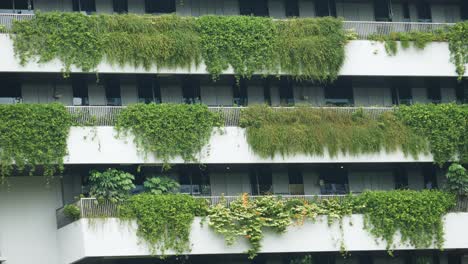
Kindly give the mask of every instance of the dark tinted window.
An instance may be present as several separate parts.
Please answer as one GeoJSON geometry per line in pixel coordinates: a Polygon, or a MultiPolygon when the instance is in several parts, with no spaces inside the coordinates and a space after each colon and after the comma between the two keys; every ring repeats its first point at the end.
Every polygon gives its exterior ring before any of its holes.
{"type": "Polygon", "coordinates": [[[211,195],[211,191],[209,177],[208,172],[198,166],[194,166],[190,165],[191,166],[185,166],[180,168],[179,172],[179,176],[180,192],[189,194],[194,195],[211,195]]]}
{"type": "Polygon", "coordinates": [[[335,166],[333,167],[325,167],[320,170],[320,184],[321,194],[345,194],[349,192],[348,187],[348,179],[347,170],[341,166],[335,166]]]}
{"type": "Polygon", "coordinates": [[[159,83],[157,79],[158,78],[156,78],[152,76],[141,76],[138,80],[138,86],[137,84],[138,94],[138,99],[140,103],[161,103],[161,95],[159,83]]]}
{"type": "Polygon", "coordinates": [[[432,18],[430,5],[427,1],[423,0],[418,0],[416,3],[417,12],[418,16],[418,21],[423,22],[432,22],[432,18]]]}
{"type": "Polygon", "coordinates": [[[109,106],[120,106],[121,104],[120,80],[117,77],[107,78],[105,85],[105,89],[107,104],[109,106]]]}
{"type": "Polygon", "coordinates": [[[468,83],[467,81],[464,81],[457,83],[456,92],[456,98],[458,103],[468,103],[468,83]]]}
{"type": "Polygon", "coordinates": [[[252,195],[260,195],[271,194],[273,193],[272,178],[272,171],[270,167],[268,166],[253,166],[250,170],[249,174],[250,174],[251,187],[252,191],[252,195]]]}
{"type": "Polygon", "coordinates": [[[240,15],[244,15],[263,16],[269,16],[268,4],[268,0],[239,0],[239,7],[240,15]]]}
{"type": "Polygon", "coordinates": [[[182,86],[182,90],[183,98],[184,102],[190,104],[199,103],[201,102],[200,89],[200,83],[198,78],[191,76],[184,78],[182,86]]]}
{"type": "Polygon", "coordinates": [[[289,188],[289,194],[294,195],[303,195],[304,193],[304,188],[303,177],[302,172],[300,168],[296,166],[292,167],[288,167],[289,188]]]}
{"type": "Polygon", "coordinates": [[[405,21],[409,21],[410,19],[410,14],[409,3],[407,2],[403,2],[402,4],[403,18],[405,21]]]}
{"type": "Polygon", "coordinates": [[[394,175],[395,189],[407,189],[408,187],[408,177],[406,169],[404,167],[401,167],[394,169],[393,174],[394,175]]]}
{"type": "Polygon", "coordinates": [[[359,264],[373,264],[373,259],[371,255],[366,255],[368,254],[360,256],[359,257],[359,264]]]}
{"type": "Polygon", "coordinates": [[[331,16],[336,17],[336,5],[335,0],[315,0],[315,6],[316,16],[321,17],[327,16],[331,16]]]}
{"type": "Polygon", "coordinates": [[[89,105],[88,88],[87,82],[86,79],[79,76],[73,76],[72,79],[73,100],[73,105],[81,106],[85,106],[89,105]]]}
{"type": "Polygon", "coordinates": [[[0,3],[0,9],[15,9],[26,10],[33,9],[33,0],[1,0],[0,3]]]}
{"type": "Polygon", "coordinates": [[[263,84],[264,96],[264,100],[265,104],[270,105],[271,105],[271,88],[270,84],[271,82],[270,78],[266,78],[265,80],[264,78],[263,84]]]}
{"type": "Polygon", "coordinates": [[[430,164],[423,166],[424,181],[425,189],[437,189],[438,187],[436,171],[436,167],[431,164],[430,164]]]}
{"type": "Polygon", "coordinates": [[[468,1],[464,0],[460,0],[461,4],[461,9],[460,7],[461,15],[461,19],[464,20],[468,20],[468,1]]]}
{"type": "Polygon", "coordinates": [[[7,104],[18,103],[22,101],[21,96],[22,98],[21,86],[20,82],[18,80],[12,79],[1,80],[3,81],[0,84],[0,104],[7,104]]]}
{"type": "Polygon", "coordinates": [[[284,0],[285,9],[285,13],[286,17],[299,17],[299,11],[298,0],[284,0]]]}
{"type": "Polygon", "coordinates": [[[283,106],[290,106],[294,105],[294,101],[293,84],[292,80],[291,80],[287,78],[281,78],[279,87],[279,91],[280,103],[283,106]]]}
{"type": "Polygon", "coordinates": [[[176,11],[176,7],[175,0],[145,0],[145,9],[146,13],[173,13],[176,11]]]}
{"type": "Polygon", "coordinates": [[[374,0],[374,4],[375,20],[378,21],[391,21],[390,5],[389,0],[374,0]]]}
{"type": "Polygon", "coordinates": [[[324,90],[325,99],[325,103],[328,105],[345,106],[349,106],[354,104],[352,84],[351,79],[343,77],[337,80],[333,83],[325,85],[324,90]]]}
{"type": "Polygon", "coordinates": [[[128,1],[126,0],[113,0],[113,9],[115,13],[127,13],[128,11],[128,1]]]}
{"type": "Polygon", "coordinates": [[[428,100],[432,103],[441,103],[441,97],[440,80],[437,78],[427,78],[425,82],[427,89],[427,94],[428,100]]]}
{"type": "Polygon", "coordinates": [[[409,84],[408,79],[402,78],[395,78],[391,80],[392,90],[391,88],[392,96],[392,103],[395,105],[399,105],[401,104],[408,105],[412,104],[413,100],[412,96],[412,92],[409,84]]]}
{"type": "Polygon", "coordinates": [[[246,106],[248,103],[247,87],[247,83],[245,79],[242,79],[238,82],[234,80],[233,87],[232,85],[233,91],[233,100],[234,105],[241,106],[246,106]]]}

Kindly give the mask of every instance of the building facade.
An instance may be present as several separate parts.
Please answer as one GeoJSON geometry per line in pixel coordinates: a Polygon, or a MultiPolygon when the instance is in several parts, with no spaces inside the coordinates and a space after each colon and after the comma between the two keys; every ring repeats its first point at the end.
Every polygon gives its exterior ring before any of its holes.
{"type": "MultiPolygon", "coordinates": [[[[191,0],[2,0],[0,4],[0,63],[0,104],[63,104],[71,114],[84,113],[85,119],[77,118],[69,131],[63,172],[48,179],[14,171],[0,187],[0,263],[11,264],[36,263],[40,264],[221,263],[263,263],[370,264],[391,263],[468,264],[467,210],[452,211],[444,217],[444,250],[440,251],[435,245],[424,248],[417,248],[403,243],[395,246],[393,256],[388,255],[386,246],[366,232],[362,215],[356,214],[346,216],[342,230],[336,225],[328,225],[326,220],[305,223],[301,226],[292,226],[282,235],[266,232],[259,255],[252,260],[247,258],[248,242],[241,240],[230,246],[197,217],[192,224],[190,236],[191,251],[180,255],[170,251],[167,258],[161,259],[140,241],[136,231],[136,223],[122,224],[114,216],[94,221],[84,217],[72,223],[63,219],[63,206],[75,203],[80,195],[89,193],[88,180],[89,171],[115,168],[135,174],[135,194],[142,191],[145,178],[164,175],[178,181],[182,193],[217,201],[223,197],[233,199],[244,193],[254,196],[269,195],[303,197],[338,196],[363,193],[367,190],[428,189],[444,189],[447,167],[435,165],[433,153],[422,153],[416,158],[400,149],[355,155],[350,153],[294,154],[278,154],[268,157],[256,153],[249,144],[246,128],[241,126],[241,110],[256,105],[266,105],[275,109],[305,107],[353,113],[359,109],[372,116],[393,111],[400,106],[419,104],[468,104],[468,72],[457,74],[447,41],[429,41],[422,50],[412,46],[390,56],[384,42],[371,40],[369,36],[377,34],[388,35],[393,32],[432,32],[468,19],[468,0],[191,0]],[[295,80],[286,72],[256,73],[250,78],[237,78],[232,67],[222,72],[217,80],[213,80],[205,62],[185,68],[171,67],[120,65],[102,60],[93,71],[84,71],[74,65],[66,77],[59,58],[43,62],[31,60],[23,64],[18,57],[11,24],[18,20],[33,20],[36,14],[80,12],[87,16],[103,14],[174,15],[199,17],[207,15],[272,17],[274,21],[300,18],[333,17],[342,18],[344,29],[355,34],[344,46],[345,57],[335,81],[295,80]],[[119,139],[114,128],[118,112],[135,103],[204,104],[213,112],[222,112],[222,131],[216,131],[197,155],[197,161],[187,161],[179,157],[170,159],[171,169],[161,173],[165,161],[156,155],[143,155],[131,136],[119,139]],[[337,237],[341,236],[350,255],[344,258],[337,237]],[[95,124],[87,127],[85,118],[94,118],[95,124]]],[[[94,206],[82,207],[88,200],[78,199],[82,216],[94,206]]]]}

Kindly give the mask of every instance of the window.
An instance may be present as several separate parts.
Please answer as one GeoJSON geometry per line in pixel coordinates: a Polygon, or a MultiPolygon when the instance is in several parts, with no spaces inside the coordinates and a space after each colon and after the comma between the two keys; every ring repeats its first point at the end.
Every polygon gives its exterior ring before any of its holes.
{"type": "Polygon", "coordinates": [[[183,193],[193,195],[200,195],[207,196],[211,195],[211,192],[209,176],[206,170],[202,170],[200,167],[196,166],[189,165],[189,166],[182,167],[179,171],[179,176],[180,192],[183,193]]]}
{"type": "MultiPolygon", "coordinates": [[[[33,0],[4,0],[0,1],[0,9],[7,10],[33,10],[33,0]]],[[[21,13],[21,11],[17,12],[20,13],[21,13]]]]}
{"type": "Polygon", "coordinates": [[[325,254],[321,253],[317,254],[314,254],[313,257],[313,263],[324,264],[334,264],[336,263],[335,259],[335,255],[326,253],[325,254]]]}
{"type": "Polygon", "coordinates": [[[456,98],[457,102],[462,104],[467,103],[468,103],[468,83],[467,81],[457,82],[456,93],[456,98]]]}
{"type": "Polygon", "coordinates": [[[403,20],[405,22],[410,22],[410,12],[409,3],[407,2],[403,2],[402,4],[403,20]]]}
{"type": "Polygon", "coordinates": [[[413,102],[412,93],[408,83],[406,79],[400,78],[395,78],[391,80],[392,89],[391,87],[392,99],[392,104],[397,105],[411,105],[413,102]]]}
{"type": "Polygon", "coordinates": [[[107,103],[108,106],[119,106],[122,104],[121,101],[120,85],[120,81],[118,78],[114,77],[106,80],[105,85],[105,91],[107,103]]]}
{"type": "Polygon", "coordinates": [[[148,13],[173,13],[176,11],[176,7],[175,0],[145,0],[145,12],[148,13]]]}
{"type": "Polygon", "coordinates": [[[408,177],[406,169],[404,167],[400,167],[395,169],[394,169],[393,173],[395,185],[395,189],[407,189],[409,185],[408,182],[408,177]]]}
{"type": "Polygon", "coordinates": [[[283,106],[293,106],[294,104],[293,85],[291,80],[287,78],[281,78],[279,88],[280,105],[283,106]]]}
{"type": "Polygon", "coordinates": [[[95,12],[96,10],[95,0],[72,0],[73,10],[74,11],[83,12],[81,11],[88,12],[95,12]]]}
{"type": "Polygon", "coordinates": [[[115,13],[119,13],[119,14],[123,13],[127,13],[128,11],[128,1],[126,0],[113,0],[113,9],[115,13]]]}
{"type": "Polygon", "coordinates": [[[239,106],[247,106],[248,102],[247,89],[247,84],[245,79],[241,79],[238,84],[234,79],[233,87],[232,85],[233,93],[233,100],[234,105],[239,106]]]}
{"type": "Polygon", "coordinates": [[[294,195],[304,195],[304,189],[303,176],[300,168],[294,167],[290,167],[288,168],[289,186],[289,194],[294,195]]]}
{"type": "Polygon", "coordinates": [[[462,264],[461,255],[456,253],[449,253],[448,256],[448,264],[462,264]]]}
{"type": "Polygon", "coordinates": [[[350,106],[354,104],[352,84],[351,79],[342,77],[335,81],[334,83],[325,85],[324,89],[325,101],[325,105],[344,106],[350,106]]]}
{"type": "Polygon", "coordinates": [[[153,103],[161,103],[161,97],[160,86],[158,81],[156,77],[152,76],[141,76],[138,80],[137,88],[138,90],[138,99],[139,103],[146,103],[144,104],[153,103]]]}
{"type": "Polygon", "coordinates": [[[468,20],[468,1],[464,0],[460,0],[461,4],[460,3],[461,7],[460,9],[461,13],[461,19],[464,20],[468,20]]]}
{"type": "Polygon", "coordinates": [[[12,79],[1,80],[3,81],[0,84],[0,104],[11,104],[18,103],[22,102],[22,96],[21,85],[19,81],[12,79]]]}
{"type": "Polygon", "coordinates": [[[88,106],[89,104],[88,87],[86,79],[78,76],[73,76],[72,79],[73,100],[73,105],[76,106],[88,106]]]}
{"type": "Polygon", "coordinates": [[[336,17],[336,5],[335,0],[315,0],[315,6],[316,16],[320,17],[331,16],[336,17]]]}
{"type": "Polygon", "coordinates": [[[436,104],[441,103],[441,97],[440,80],[437,78],[429,78],[425,80],[425,82],[427,89],[427,97],[430,102],[436,104]]]}
{"type": "Polygon", "coordinates": [[[391,3],[390,0],[374,0],[374,8],[375,20],[378,21],[392,21],[391,7],[391,3]]]}
{"type": "Polygon", "coordinates": [[[424,165],[423,170],[424,181],[424,185],[425,189],[437,189],[438,187],[437,181],[436,168],[431,164],[427,164],[429,165],[424,165]]]}
{"type": "Polygon", "coordinates": [[[200,83],[198,78],[191,76],[184,78],[182,86],[182,89],[183,99],[185,103],[190,104],[200,103],[201,102],[200,89],[200,83]]]}
{"type": "Polygon", "coordinates": [[[271,95],[270,78],[267,78],[263,80],[263,85],[264,99],[264,103],[267,105],[271,106],[271,95]]]}
{"type": "Polygon", "coordinates": [[[285,10],[285,16],[288,17],[299,17],[299,11],[298,0],[284,0],[285,10]]]}
{"type": "Polygon", "coordinates": [[[249,174],[250,178],[252,193],[252,195],[264,195],[271,194],[273,193],[272,178],[272,171],[270,167],[268,166],[255,166],[250,168],[249,174]]]}
{"type": "Polygon", "coordinates": [[[359,256],[359,264],[373,264],[373,260],[372,255],[371,255],[365,254],[367,255],[363,255],[359,256]]]}
{"type": "Polygon", "coordinates": [[[321,194],[346,194],[349,192],[348,183],[348,179],[347,170],[342,166],[335,166],[333,167],[322,168],[320,171],[320,176],[319,183],[321,191],[321,194]]]}
{"type": "Polygon", "coordinates": [[[418,16],[418,21],[421,22],[432,22],[432,18],[430,4],[424,0],[418,0],[416,3],[417,12],[418,16]]]}
{"type": "Polygon", "coordinates": [[[268,0],[239,0],[239,7],[240,15],[244,15],[263,16],[269,16],[268,4],[268,0]]]}

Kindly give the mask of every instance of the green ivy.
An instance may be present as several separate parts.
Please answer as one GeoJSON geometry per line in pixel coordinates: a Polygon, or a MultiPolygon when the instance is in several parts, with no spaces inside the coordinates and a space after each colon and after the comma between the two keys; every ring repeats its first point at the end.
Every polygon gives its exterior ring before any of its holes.
{"type": "Polygon", "coordinates": [[[401,243],[405,243],[416,248],[427,248],[434,245],[441,249],[443,248],[444,238],[443,222],[442,218],[455,204],[455,195],[448,193],[439,191],[425,190],[421,191],[403,190],[396,191],[367,191],[360,195],[354,197],[355,203],[361,206],[361,209],[356,212],[364,214],[364,226],[374,237],[383,239],[387,245],[387,250],[391,251],[394,246],[394,237],[398,231],[401,235],[401,243]]]}
{"type": "Polygon", "coordinates": [[[462,105],[450,104],[417,104],[410,106],[401,106],[396,113],[399,119],[414,130],[420,135],[428,139],[431,153],[433,154],[434,160],[437,164],[442,165],[447,162],[458,160],[464,162],[468,162],[468,107],[462,105]]]}
{"type": "Polygon", "coordinates": [[[393,113],[385,113],[375,119],[368,116],[361,110],[353,114],[336,112],[325,109],[318,109],[302,107],[280,111],[264,106],[252,106],[241,113],[241,126],[247,129],[247,141],[254,152],[264,158],[272,157],[276,154],[287,155],[292,155],[300,153],[314,155],[323,155],[327,152],[332,158],[340,153],[354,155],[370,153],[378,153],[382,150],[392,152],[400,149],[407,155],[409,154],[417,158],[418,154],[427,152],[427,145],[426,140],[415,133],[396,118],[393,113]]]}
{"type": "Polygon", "coordinates": [[[465,22],[460,22],[451,27],[448,34],[449,48],[451,55],[451,61],[455,64],[456,68],[456,72],[458,73],[458,79],[461,80],[466,72],[466,68],[465,66],[468,62],[468,21],[463,21],[465,22]]]}
{"type": "Polygon", "coordinates": [[[196,155],[201,151],[202,147],[208,143],[214,127],[220,126],[220,116],[209,111],[206,105],[197,104],[193,105],[183,104],[135,104],[124,109],[118,117],[115,128],[118,132],[120,136],[125,136],[131,133],[135,138],[135,142],[139,150],[147,154],[153,154],[158,158],[162,160],[166,168],[170,165],[168,163],[172,157],[180,156],[186,161],[197,161],[196,155]]]}
{"type": "Polygon", "coordinates": [[[446,175],[447,183],[446,181],[445,187],[448,191],[456,194],[459,196],[467,197],[468,195],[468,172],[462,165],[454,163],[455,164],[450,165],[450,166],[446,175]]]}
{"type": "Polygon", "coordinates": [[[52,176],[57,173],[63,171],[63,160],[67,153],[67,141],[71,123],[71,117],[62,104],[15,104],[13,105],[0,105],[0,163],[1,161],[0,173],[2,177],[9,176],[12,172],[14,167],[23,172],[31,174],[38,173],[36,170],[39,166],[44,168],[43,174],[46,176],[52,176]]]}
{"type": "Polygon", "coordinates": [[[120,218],[126,220],[136,220],[138,227],[137,234],[148,246],[154,255],[159,254],[164,255],[167,250],[174,250],[176,254],[181,254],[190,251],[191,246],[189,240],[191,227],[194,217],[200,213],[200,204],[193,196],[178,194],[157,195],[147,194],[142,194],[133,196],[119,208],[120,218]]]}

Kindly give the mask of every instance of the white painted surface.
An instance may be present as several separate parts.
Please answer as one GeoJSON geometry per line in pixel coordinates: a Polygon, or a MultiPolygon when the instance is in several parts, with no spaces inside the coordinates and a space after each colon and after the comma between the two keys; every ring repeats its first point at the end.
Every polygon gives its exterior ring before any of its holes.
{"type": "MultiPolygon", "coordinates": [[[[245,129],[238,127],[225,127],[220,131],[214,130],[213,134],[208,144],[201,152],[199,156],[200,162],[206,164],[226,164],[259,163],[373,163],[406,162],[432,162],[432,155],[421,155],[417,161],[410,156],[406,157],[401,151],[390,153],[384,151],[374,154],[363,154],[356,156],[340,154],[332,158],[327,154],[323,156],[299,155],[292,155],[284,157],[277,155],[272,158],[263,158],[255,154],[250,148],[246,140],[245,129]]],[[[138,152],[131,136],[127,138],[119,139],[113,127],[72,127],[70,133],[68,141],[68,151],[69,155],[64,159],[65,164],[140,164],[144,163],[155,164],[161,164],[160,160],[151,155],[145,156],[138,152]]],[[[175,164],[180,163],[184,163],[181,158],[176,158],[170,161],[175,164]]]]}
{"type": "MultiPolygon", "coordinates": [[[[71,263],[82,258],[93,257],[134,257],[151,255],[146,245],[140,241],[136,234],[137,225],[135,221],[124,223],[117,219],[111,218],[109,219],[95,219],[90,222],[88,219],[82,219],[63,228],[59,229],[58,234],[59,241],[62,247],[61,263],[71,263]],[[82,243],[81,247],[77,243],[82,243]]],[[[260,252],[265,253],[312,252],[338,252],[340,248],[340,236],[338,224],[336,223],[329,227],[325,217],[321,217],[315,224],[307,220],[304,225],[290,226],[285,234],[276,234],[266,231],[260,252]]],[[[243,239],[231,246],[227,246],[223,236],[216,234],[207,224],[201,225],[200,219],[196,218],[192,225],[190,239],[193,249],[186,254],[234,254],[247,252],[248,246],[247,241],[243,239]]],[[[343,230],[344,234],[344,242],[348,251],[385,251],[385,242],[378,243],[368,232],[363,229],[363,220],[362,215],[352,215],[344,220],[343,230]]],[[[457,249],[468,248],[468,229],[464,228],[468,219],[468,213],[451,213],[446,216],[444,221],[445,235],[444,249],[457,249]]],[[[401,245],[398,234],[395,240],[397,250],[413,249],[407,245],[401,245]]],[[[173,252],[165,252],[170,255],[173,252]]]]}
{"type": "MultiPolygon", "coordinates": [[[[434,43],[428,44],[424,50],[419,50],[412,48],[405,50],[401,49],[396,56],[390,56],[385,52],[385,48],[382,43],[367,41],[350,41],[346,47],[346,59],[340,73],[341,75],[360,76],[456,76],[455,67],[450,61],[450,55],[447,43],[434,43]]],[[[12,41],[7,34],[0,34],[0,59],[0,72],[61,72],[63,67],[57,59],[45,64],[38,64],[33,61],[22,67],[14,55],[12,41]]],[[[206,67],[203,63],[197,67],[172,69],[160,68],[153,67],[148,71],[140,67],[136,67],[129,65],[122,67],[117,65],[113,66],[104,62],[97,67],[97,71],[101,73],[151,73],[174,74],[207,74],[206,67]]],[[[228,69],[224,74],[233,74],[232,69],[228,69]]],[[[72,67],[72,72],[79,72],[76,68],[72,67]]],[[[468,71],[465,75],[468,76],[468,71]]]]}
{"type": "Polygon", "coordinates": [[[41,264],[59,264],[59,252],[57,238],[57,230],[55,209],[61,207],[61,195],[60,186],[58,180],[52,180],[49,186],[47,186],[44,177],[12,177],[8,179],[8,185],[0,185],[0,247],[1,257],[7,260],[4,264],[26,264],[30,263],[41,264]]]}

